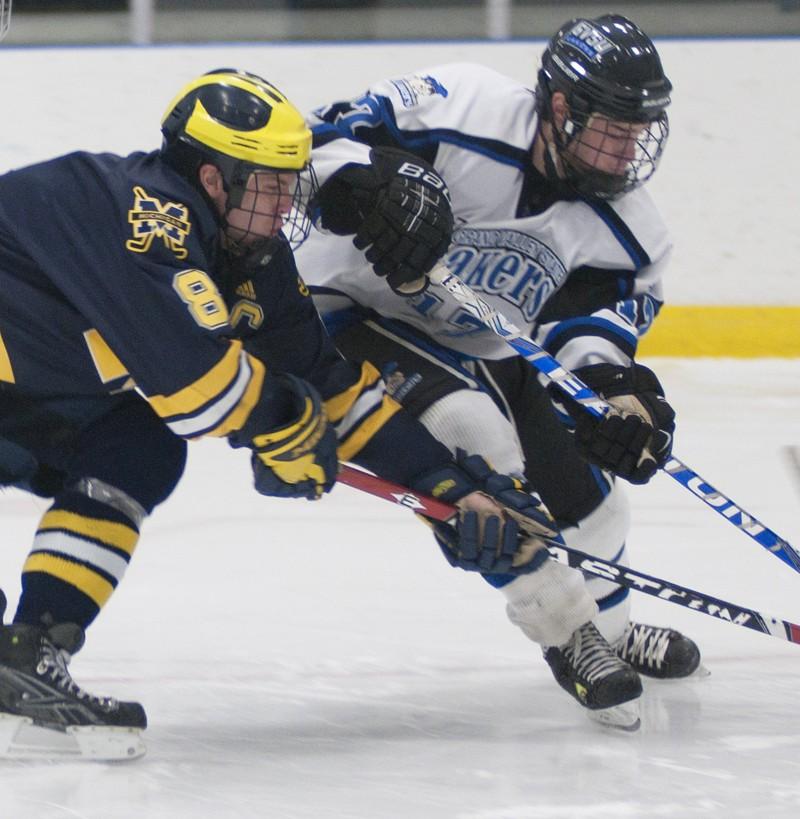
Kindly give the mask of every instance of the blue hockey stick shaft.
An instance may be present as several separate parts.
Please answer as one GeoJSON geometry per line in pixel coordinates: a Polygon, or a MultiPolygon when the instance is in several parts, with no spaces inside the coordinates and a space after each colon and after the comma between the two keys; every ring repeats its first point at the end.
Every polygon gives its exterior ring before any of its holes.
{"type": "MultiPolygon", "coordinates": [[[[467,311],[508,344],[548,380],[597,418],[603,417],[610,409],[610,405],[595,393],[574,374],[566,370],[551,356],[505,317],[475,293],[443,265],[438,265],[429,275],[431,282],[447,290],[467,311]]],[[[699,498],[708,506],[800,574],[800,555],[789,543],[710,484],[679,459],[672,456],[661,469],[699,498]]]]}

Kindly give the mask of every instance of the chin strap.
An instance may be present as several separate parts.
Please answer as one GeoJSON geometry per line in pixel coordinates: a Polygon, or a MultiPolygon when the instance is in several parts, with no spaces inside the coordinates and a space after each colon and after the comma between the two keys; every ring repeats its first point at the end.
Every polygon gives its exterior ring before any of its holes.
{"type": "Polygon", "coordinates": [[[565,175],[565,161],[563,155],[564,150],[580,131],[574,120],[567,118],[564,123],[564,129],[559,133],[554,124],[552,112],[550,112],[550,116],[542,121],[547,123],[551,132],[550,139],[545,135],[540,124],[539,135],[543,143],[543,152],[544,176],[562,198],[574,198],[576,192],[574,187],[565,175]]]}
{"type": "Polygon", "coordinates": [[[559,162],[564,169],[565,163],[563,158],[559,153],[560,146],[554,141],[545,140],[545,147],[543,153],[543,157],[545,177],[561,199],[575,199],[578,194],[578,192],[572,182],[561,173],[559,173],[559,162]]]}
{"type": "MultiPolygon", "coordinates": [[[[545,140],[545,147],[543,157],[546,178],[559,192],[563,198],[613,199],[624,193],[625,176],[618,177],[566,159],[562,153],[568,142],[551,141],[545,140]],[[559,162],[561,167],[561,173],[559,173],[559,162]]],[[[573,127],[573,132],[570,136],[569,142],[577,135],[572,121],[568,120],[567,125],[573,127]]]]}
{"type": "Polygon", "coordinates": [[[551,183],[560,186],[564,182],[558,172],[557,159],[558,157],[556,145],[552,142],[545,139],[544,144],[543,159],[546,179],[551,183]]]}
{"type": "Polygon", "coordinates": [[[240,241],[233,239],[223,230],[225,242],[225,249],[231,257],[237,259],[237,266],[242,270],[255,270],[269,262],[280,246],[281,242],[281,234],[271,237],[265,237],[250,244],[244,244],[240,241]]]}

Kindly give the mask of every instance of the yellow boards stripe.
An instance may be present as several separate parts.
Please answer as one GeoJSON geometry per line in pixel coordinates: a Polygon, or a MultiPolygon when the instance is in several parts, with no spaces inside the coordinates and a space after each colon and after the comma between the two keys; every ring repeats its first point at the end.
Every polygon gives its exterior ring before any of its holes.
{"type": "Polygon", "coordinates": [[[639,356],[712,357],[756,358],[761,357],[800,358],[800,306],[781,307],[775,306],[694,306],[666,305],[660,312],[651,329],[640,342],[638,352],[639,356]]]}

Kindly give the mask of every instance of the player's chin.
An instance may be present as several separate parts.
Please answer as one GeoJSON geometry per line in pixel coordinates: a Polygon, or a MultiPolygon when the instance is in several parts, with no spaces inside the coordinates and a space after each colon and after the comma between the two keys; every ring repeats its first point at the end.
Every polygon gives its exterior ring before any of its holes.
{"type": "Polygon", "coordinates": [[[244,231],[228,229],[227,234],[229,239],[238,246],[244,248],[254,247],[259,245],[278,236],[281,230],[281,225],[276,226],[271,226],[262,230],[252,230],[244,231]]]}
{"type": "Polygon", "coordinates": [[[609,178],[622,181],[626,179],[628,170],[630,167],[630,162],[624,161],[622,160],[607,168],[600,167],[596,169],[597,172],[609,178]]]}
{"type": "Polygon", "coordinates": [[[594,175],[611,180],[618,180],[622,181],[626,178],[628,169],[630,164],[627,160],[616,158],[602,158],[592,162],[588,162],[577,156],[569,156],[569,162],[573,170],[581,173],[594,175]]]}
{"type": "Polygon", "coordinates": [[[252,244],[256,244],[265,240],[275,238],[281,232],[283,225],[283,220],[277,218],[272,220],[266,221],[263,224],[255,226],[248,232],[246,239],[252,244]]]}

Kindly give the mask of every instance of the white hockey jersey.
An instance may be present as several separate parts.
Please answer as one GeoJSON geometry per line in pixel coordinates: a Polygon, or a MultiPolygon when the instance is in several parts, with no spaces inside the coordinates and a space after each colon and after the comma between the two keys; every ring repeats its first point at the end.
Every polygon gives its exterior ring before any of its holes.
{"type": "MultiPolygon", "coordinates": [[[[365,162],[367,146],[394,145],[413,152],[433,163],[451,191],[457,227],[445,261],[455,274],[570,369],[597,362],[628,364],[635,354],[638,338],[648,329],[662,302],[661,275],[671,249],[669,235],[648,193],[640,188],[613,202],[557,201],[531,213],[529,187],[542,179],[531,170],[531,149],[537,126],[533,91],[483,66],[454,63],[374,85],[363,97],[317,109],[310,119],[315,135],[315,167],[323,180],[346,161],[365,162]]],[[[446,292],[433,286],[417,297],[405,298],[394,294],[347,238],[313,233],[296,255],[299,268],[331,330],[354,313],[373,312],[419,329],[442,345],[465,356],[496,359],[512,356],[514,351],[460,307],[446,292]]]]}

